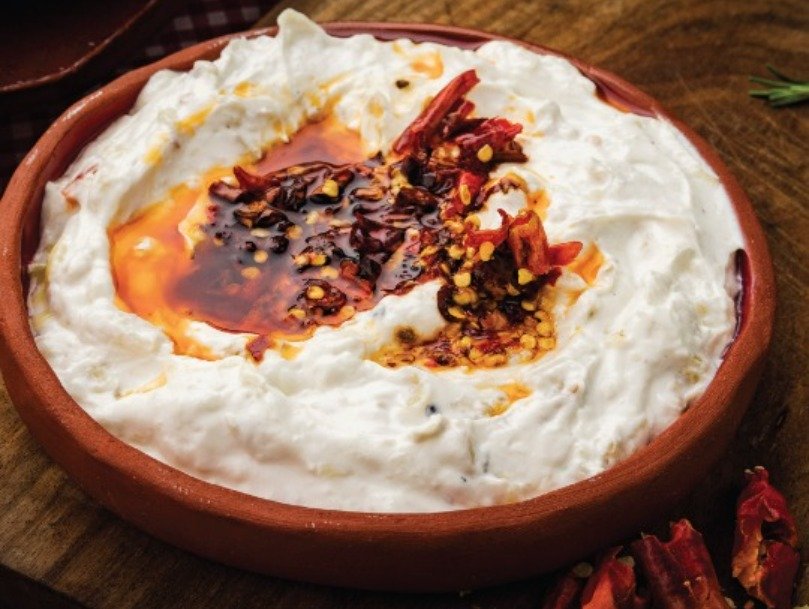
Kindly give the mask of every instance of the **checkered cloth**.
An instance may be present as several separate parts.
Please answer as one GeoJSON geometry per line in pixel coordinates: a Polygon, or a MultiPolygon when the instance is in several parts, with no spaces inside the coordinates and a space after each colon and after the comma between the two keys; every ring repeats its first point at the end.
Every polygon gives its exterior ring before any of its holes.
{"type": "MultiPolygon", "coordinates": [[[[127,65],[123,65],[107,77],[107,81],[127,71],[153,61],[166,55],[204,40],[233,32],[248,29],[274,4],[276,0],[189,0],[182,12],[176,16],[139,51],[127,65]]],[[[52,104],[32,111],[24,109],[16,113],[4,116],[0,122],[0,192],[3,191],[15,168],[45,130],[68,106],[82,96],[78,94],[75,98],[65,99],[63,104],[52,104]]],[[[85,94],[105,83],[100,82],[86,90],[85,94]]]]}

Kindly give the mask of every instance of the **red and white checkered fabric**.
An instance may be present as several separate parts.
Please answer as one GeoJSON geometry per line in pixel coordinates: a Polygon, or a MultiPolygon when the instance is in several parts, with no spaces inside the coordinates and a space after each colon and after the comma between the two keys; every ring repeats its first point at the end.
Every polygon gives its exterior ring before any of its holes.
{"type": "MultiPolygon", "coordinates": [[[[134,55],[130,61],[108,76],[107,81],[127,71],[204,40],[233,32],[248,29],[274,4],[276,0],[189,0],[185,8],[151,39],[147,41],[142,50],[134,55]]],[[[33,110],[22,109],[18,112],[4,116],[0,122],[0,193],[4,189],[15,168],[48,126],[73,102],[82,95],[66,99],[63,103],[33,110]]],[[[89,88],[88,93],[104,83],[100,82],[89,88]]]]}

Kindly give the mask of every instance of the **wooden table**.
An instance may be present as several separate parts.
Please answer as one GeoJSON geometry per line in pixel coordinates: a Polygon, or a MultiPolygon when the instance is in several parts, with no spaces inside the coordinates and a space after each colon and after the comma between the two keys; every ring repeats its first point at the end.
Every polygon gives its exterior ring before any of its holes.
{"type": "MultiPolygon", "coordinates": [[[[704,531],[724,582],[727,578],[732,505],[744,467],[763,463],[790,499],[802,533],[803,546],[809,549],[809,398],[807,394],[809,266],[809,105],[776,111],[747,96],[747,74],[762,73],[767,62],[809,78],[809,11],[804,0],[689,1],[633,0],[506,2],[471,0],[366,0],[347,1],[289,0],[261,19],[260,25],[270,25],[283,7],[292,6],[319,20],[379,20],[433,22],[483,29],[551,46],[618,73],[659,99],[713,144],[747,189],[768,235],[778,277],[779,308],[771,357],[754,403],[728,456],[682,510],[704,531]]],[[[209,562],[163,544],[129,526],[84,496],[36,446],[2,392],[0,396],[0,608],[59,607],[125,608],[389,607],[394,608],[535,607],[544,582],[537,580],[466,594],[407,596],[333,589],[262,577],[209,562]]],[[[809,580],[797,592],[800,602],[809,602],[809,580]]],[[[728,591],[739,599],[738,590],[728,583],[728,591]]]]}

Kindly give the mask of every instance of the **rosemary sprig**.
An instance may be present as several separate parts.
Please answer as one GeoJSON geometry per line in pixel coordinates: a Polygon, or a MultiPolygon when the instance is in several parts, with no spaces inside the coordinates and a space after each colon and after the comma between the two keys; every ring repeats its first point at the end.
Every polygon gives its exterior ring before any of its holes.
{"type": "Polygon", "coordinates": [[[777,80],[752,76],[748,77],[750,81],[764,86],[766,88],[750,89],[749,94],[754,97],[767,99],[771,106],[778,107],[800,103],[809,99],[809,81],[800,81],[787,76],[772,66],[768,64],[767,68],[777,80]]]}

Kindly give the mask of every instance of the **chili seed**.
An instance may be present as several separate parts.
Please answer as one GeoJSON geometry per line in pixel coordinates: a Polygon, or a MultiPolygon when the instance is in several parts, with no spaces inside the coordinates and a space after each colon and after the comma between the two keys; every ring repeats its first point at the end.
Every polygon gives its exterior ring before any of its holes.
{"type": "Polygon", "coordinates": [[[486,241],[480,245],[479,252],[481,260],[485,262],[491,259],[495,250],[495,246],[491,241],[486,241]]]}
{"type": "Polygon", "coordinates": [[[260,274],[260,270],[255,267],[247,267],[241,270],[241,274],[245,279],[251,280],[257,278],[260,274]]]}
{"type": "Polygon", "coordinates": [[[539,346],[542,350],[548,351],[555,348],[556,342],[554,338],[541,338],[538,342],[539,346]]]}
{"type": "Polygon", "coordinates": [[[492,159],[493,155],[493,148],[488,144],[483,145],[477,152],[477,157],[481,162],[486,163],[492,159]]]}
{"type": "Polygon", "coordinates": [[[537,339],[533,336],[529,334],[525,334],[520,337],[520,345],[527,349],[532,349],[536,348],[537,344],[537,339]]]}
{"type": "Polygon", "coordinates": [[[466,206],[470,205],[471,201],[471,194],[469,188],[467,184],[461,184],[459,187],[459,197],[463,205],[466,206]]]}
{"type": "Polygon", "coordinates": [[[316,285],[308,286],[306,293],[306,297],[311,300],[319,300],[325,297],[325,293],[324,289],[320,286],[316,285]]]}
{"type": "Polygon", "coordinates": [[[331,198],[336,198],[339,194],[339,184],[335,180],[331,179],[326,179],[321,187],[321,191],[326,195],[331,198]]]}
{"type": "Polygon", "coordinates": [[[459,319],[464,319],[465,317],[463,310],[458,307],[454,306],[448,308],[448,311],[451,316],[456,318],[459,319]]]}
{"type": "Polygon", "coordinates": [[[453,300],[456,304],[461,305],[467,305],[473,303],[477,297],[474,291],[468,288],[464,288],[455,292],[453,295],[453,300]]]}
{"type": "Polygon", "coordinates": [[[466,271],[458,273],[453,277],[453,281],[456,286],[462,288],[468,287],[471,283],[471,274],[466,271]]]}
{"type": "Polygon", "coordinates": [[[548,321],[544,321],[537,325],[537,332],[540,336],[545,337],[550,337],[553,333],[553,329],[552,325],[548,321]]]}
{"type": "Polygon", "coordinates": [[[519,285],[525,285],[533,281],[534,281],[535,277],[533,273],[528,269],[524,268],[520,268],[518,271],[518,281],[519,285]]]}

